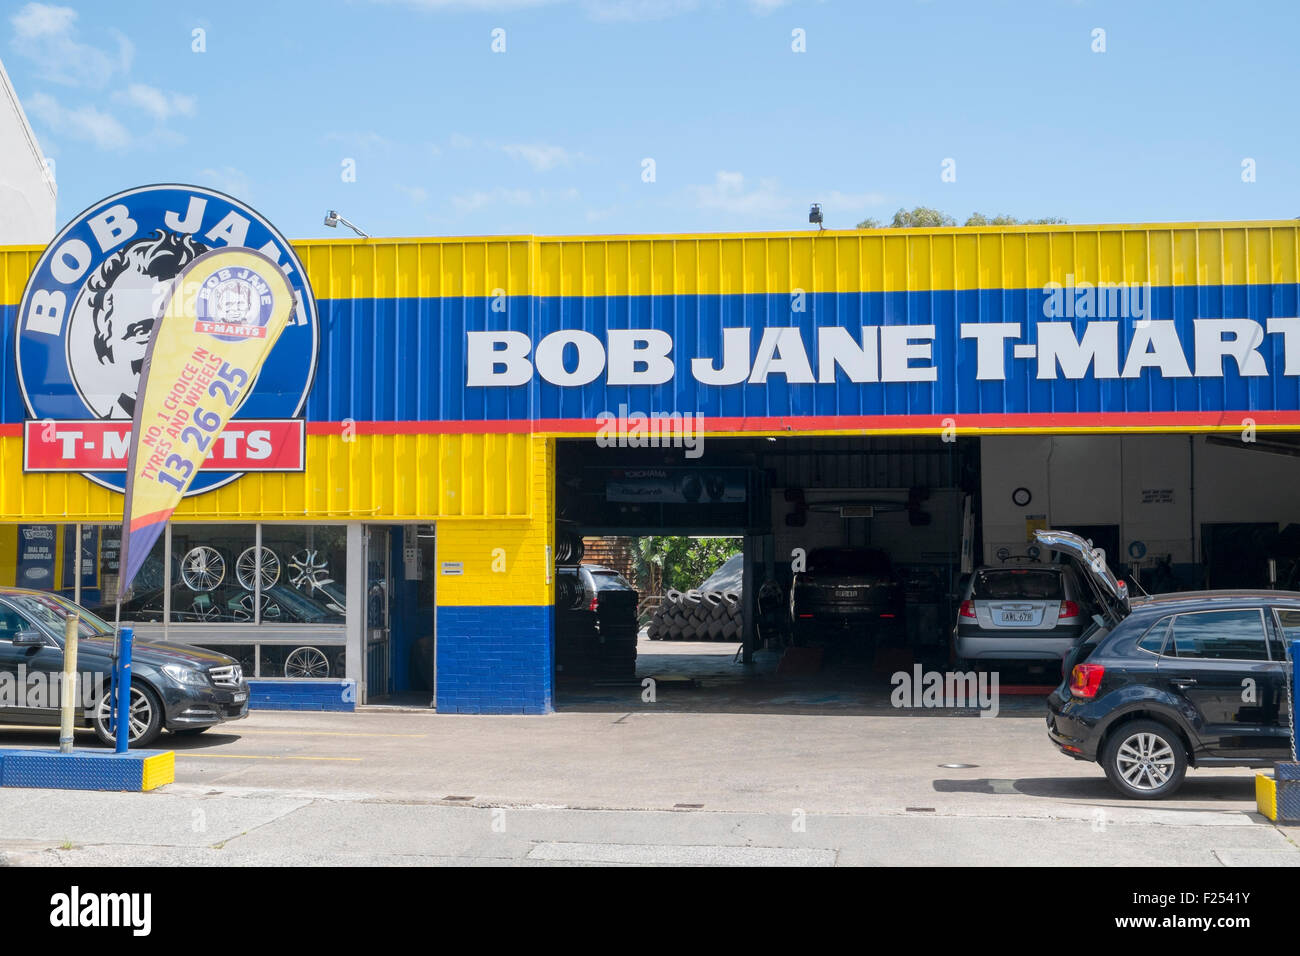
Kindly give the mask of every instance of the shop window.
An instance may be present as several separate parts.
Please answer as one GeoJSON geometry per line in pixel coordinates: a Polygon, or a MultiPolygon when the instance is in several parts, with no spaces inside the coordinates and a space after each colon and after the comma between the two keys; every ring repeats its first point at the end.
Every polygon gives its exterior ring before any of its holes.
{"type": "MultiPolygon", "coordinates": [[[[168,577],[164,535],[159,536],[128,591],[122,596],[121,621],[131,623],[163,623],[165,607],[165,588],[168,577]]],[[[121,568],[122,525],[102,525],[95,526],[97,579],[94,588],[87,588],[83,562],[83,582],[81,602],[110,623],[114,621],[116,612],[115,604],[121,568]]]]}
{"type": "MultiPolygon", "coordinates": [[[[53,592],[74,600],[110,622],[114,619],[117,584],[120,572],[121,526],[117,525],[28,523],[0,527],[0,584],[53,592]]],[[[162,590],[164,579],[164,545],[161,537],[153,547],[132,589],[124,598],[121,620],[128,622],[162,622],[162,590]]]]}
{"type": "MultiPolygon", "coordinates": [[[[346,526],[180,523],[171,525],[155,543],[121,605],[122,623],[178,625],[167,638],[210,648],[238,660],[247,677],[310,679],[339,678],[345,675],[346,526]],[[291,636],[293,626],[312,625],[301,638],[291,636]]],[[[122,525],[68,524],[0,525],[0,585],[15,585],[59,593],[82,604],[111,624],[121,567],[122,525]]]]}
{"type": "Polygon", "coordinates": [[[193,524],[176,524],[171,527],[171,552],[174,565],[170,589],[170,623],[257,623],[260,599],[263,616],[267,616],[270,595],[258,596],[256,581],[256,525],[193,524]]]}
{"type": "Polygon", "coordinates": [[[262,583],[265,607],[261,620],[263,624],[303,624],[340,625],[345,622],[345,608],[347,553],[345,526],[287,526],[264,524],[262,528],[262,583]]]}
{"type": "Polygon", "coordinates": [[[345,672],[345,648],[341,645],[305,642],[301,644],[271,645],[264,644],[260,646],[260,678],[322,679],[343,677],[345,672]]]}

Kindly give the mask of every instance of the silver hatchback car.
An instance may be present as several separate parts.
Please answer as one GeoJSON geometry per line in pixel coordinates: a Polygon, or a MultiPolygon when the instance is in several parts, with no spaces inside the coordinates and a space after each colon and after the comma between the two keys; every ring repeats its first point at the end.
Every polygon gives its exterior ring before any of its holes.
{"type": "Polygon", "coordinates": [[[965,588],[953,634],[954,658],[959,668],[977,661],[1013,661],[1032,662],[1059,661],[1068,655],[1090,623],[1095,607],[1071,566],[1061,564],[989,567],[976,569],[965,588]]]}

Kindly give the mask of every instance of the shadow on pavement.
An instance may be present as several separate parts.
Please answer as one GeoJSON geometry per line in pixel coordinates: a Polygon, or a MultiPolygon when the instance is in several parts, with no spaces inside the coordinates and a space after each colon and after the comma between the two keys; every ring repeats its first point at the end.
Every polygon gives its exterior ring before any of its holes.
{"type": "MultiPolygon", "coordinates": [[[[1174,797],[1167,800],[1133,800],[1120,796],[1098,768],[1096,777],[1060,777],[1005,779],[999,778],[937,779],[932,782],[935,792],[999,795],[1015,794],[1032,797],[1114,801],[1125,806],[1178,809],[1185,810],[1190,808],[1169,805],[1186,800],[1247,801],[1254,807],[1254,778],[1246,776],[1198,776],[1192,771],[1174,797]]],[[[1220,812],[1215,810],[1196,808],[1201,812],[1220,812]]]]}

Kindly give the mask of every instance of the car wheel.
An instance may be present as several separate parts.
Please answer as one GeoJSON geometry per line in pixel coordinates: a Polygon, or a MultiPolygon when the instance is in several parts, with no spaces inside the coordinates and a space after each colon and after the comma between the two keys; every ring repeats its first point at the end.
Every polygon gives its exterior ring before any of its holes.
{"type": "Polygon", "coordinates": [[[330,670],[328,660],[323,652],[314,647],[307,646],[294,649],[285,659],[282,672],[286,678],[300,679],[323,678],[328,677],[330,670]]]}
{"type": "MultiPolygon", "coordinates": [[[[130,747],[146,747],[160,735],[163,725],[163,712],[161,702],[155,692],[146,685],[133,683],[131,689],[129,743],[130,747]]],[[[93,730],[101,742],[110,746],[115,745],[115,737],[110,728],[110,711],[109,700],[106,695],[100,702],[92,723],[93,730]]]]}
{"type": "Polygon", "coordinates": [[[1163,723],[1147,720],[1140,720],[1120,726],[1112,733],[1103,748],[1102,765],[1111,784],[1124,796],[1140,799],[1160,799],[1171,795],[1182,785],[1187,767],[1187,758],[1183,744],[1177,733],[1163,723]]]}

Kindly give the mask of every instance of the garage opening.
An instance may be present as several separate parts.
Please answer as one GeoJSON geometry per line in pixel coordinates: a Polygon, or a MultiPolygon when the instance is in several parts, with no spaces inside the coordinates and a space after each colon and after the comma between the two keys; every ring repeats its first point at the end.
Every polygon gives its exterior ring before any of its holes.
{"type": "Polygon", "coordinates": [[[978,508],[979,446],[977,438],[802,437],[710,438],[697,458],[678,448],[610,447],[579,440],[560,441],[557,462],[557,526],[556,697],[559,708],[616,708],[653,696],[657,706],[745,711],[778,708],[798,712],[889,707],[890,676],[903,668],[947,666],[948,636],[963,568],[977,548],[973,518],[978,508]],[[635,617],[607,624],[601,583],[613,573],[634,591],[635,617]],[[590,660],[601,629],[612,626],[610,642],[634,630],[636,640],[606,651],[604,668],[590,660]],[[821,602],[803,597],[817,586],[827,593],[821,602]]]}
{"type": "Polygon", "coordinates": [[[1072,434],[927,437],[867,436],[712,438],[695,458],[686,449],[618,447],[577,440],[561,440],[557,462],[557,538],[571,568],[607,569],[636,594],[625,600],[616,664],[603,670],[575,666],[563,623],[575,601],[590,609],[592,581],[557,590],[557,705],[562,709],[635,707],[652,697],[661,708],[810,712],[890,710],[891,678],[914,669],[997,671],[1003,708],[1041,708],[1041,698],[1061,679],[1062,644],[1089,625],[1088,591],[1066,575],[1047,580],[1060,564],[1034,542],[1037,528],[1072,531],[1088,540],[1134,595],[1220,588],[1300,588],[1300,437],[1175,434],[1072,434]],[[644,571],[647,538],[732,542],[731,580],[663,583],[644,571]],[[969,647],[956,636],[991,608],[1008,640],[969,647]]]}

